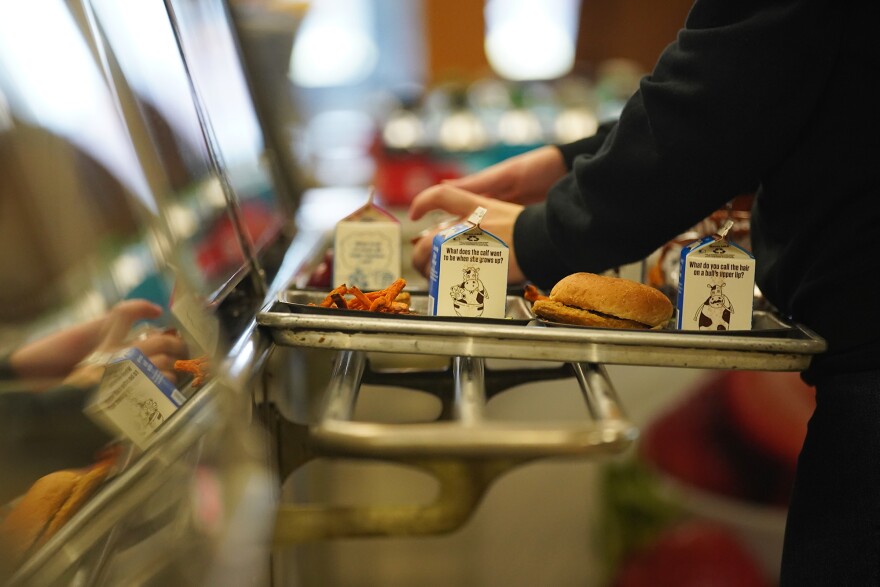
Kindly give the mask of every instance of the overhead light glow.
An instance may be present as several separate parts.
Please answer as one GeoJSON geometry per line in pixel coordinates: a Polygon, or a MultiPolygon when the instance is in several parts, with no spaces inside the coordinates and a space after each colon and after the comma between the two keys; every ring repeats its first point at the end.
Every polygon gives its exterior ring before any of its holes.
{"type": "Polygon", "coordinates": [[[372,27],[371,5],[364,0],[315,0],[301,25],[291,54],[289,75],[296,85],[308,88],[344,86],[357,84],[367,78],[374,70],[378,61],[378,48],[371,35],[372,27]]]}
{"type": "Polygon", "coordinates": [[[580,0],[545,0],[541,2],[530,0],[487,0],[485,14],[486,27],[485,50],[490,65],[499,76],[511,80],[542,80],[559,78],[570,72],[574,66],[577,30],[580,0]]]}

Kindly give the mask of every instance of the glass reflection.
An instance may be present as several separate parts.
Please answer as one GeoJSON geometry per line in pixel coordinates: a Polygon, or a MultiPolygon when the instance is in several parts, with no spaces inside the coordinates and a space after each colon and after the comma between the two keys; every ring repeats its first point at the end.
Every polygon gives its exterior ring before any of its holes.
{"type": "Polygon", "coordinates": [[[111,0],[92,0],[91,5],[107,56],[108,68],[126,112],[130,128],[142,128],[168,178],[167,189],[163,190],[163,213],[175,240],[190,242],[191,257],[187,261],[204,297],[213,301],[248,259],[278,235],[285,214],[264,156],[264,142],[221,2],[184,2],[174,11],[174,23],[161,3],[120,4],[111,0]]]}
{"type": "Polygon", "coordinates": [[[284,183],[274,177],[263,132],[241,62],[239,47],[226,3],[221,0],[168,0],[166,4],[175,23],[184,55],[194,87],[196,103],[204,108],[209,133],[215,142],[214,147],[235,194],[244,229],[258,254],[276,238],[284,220],[292,217],[292,194],[283,193],[280,187],[284,183]]]}
{"type": "MultiPolygon", "coordinates": [[[[196,84],[212,117],[208,132],[199,115],[198,101],[163,2],[126,4],[122,11],[111,2],[44,0],[0,1],[0,271],[0,558],[0,583],[43,545],[49,526],[39,525],[32,543],[4,522],[47,474],[91,471],[109,458],[122,469],[142,453],[126,434],[95,422],[95,390],[104,389],[115,367],[105,368],[108,358],[123,349],[137,349],[156,370],[156,381],[167,382],[178,407],[192,395],[210,362],[226,350],[236,332],[220,327],[222,297],[229,283],[248,269],[233,214],[240,201],[246,228],[257,247],[280,229],[279,199],[263,160],[260,129],[236,63],[226,70],[228,85],[219,80],[220,63],[235,56],[222,49],[212,70],[213,85],[206,84],[203,65],[196,84]],[[222,91],[228,99],[216,103],[212,95],[222,91]],[[227,180],[237,194],[226,192],[227,180]]],[[[211,9],[193,11],[205,28],[187,28],[214,50],[217,37],[232,38],[211,9]]],[[[234,436],[230,422],[214,422],[224,429],[222,459],[231,459],[234,436]]],[[[215,448],[211,441],[199,446],[199,459],[215,448]]],[[[176,486],[181,496],[191,495],[185,481],[176,486]]],[[[148,406],[137,397],[125,396],[131,404],[148,406]]],[[[157,411],[152,410],[147,424],[156,423],[157,411]]],[[[191,399],[186,409],[201,405],[191,399]]]]}
{"type": "Polygon", "coordinates": [[[121,6],[117,3],[95,1],[93,7],[109,77],[113,83],[128,127],[134,135],[142,158],[154,162],[158,172],[152,179],[162,203],[162,214],[173,241],[185,245],[180,249],[201,297],[210,300],[245,260],[232,227],[220,178],[213,168],[204,135],[192,97],[188,78],[163,4],[154,2],[121,6]]]}
{"type": "MultiPolygon", "coordinates": [[[[26,3],[4,2],[0,27],[0,95],[4,96],[5,124],[0,136],[0,216],[4,245],[1,250],[4,285],[0,294],[0,318],[5,323],[24,325],[90,316],[105,309],[106,301],[120,299],[134,293],[135,287],[159,272],[155,256],[160,239],[149,223],[157,208],[124,125],[116,114],[114,103],[87,42],[64,4],[56,0],[38,0],[26,3]]],[[[165,301],[158,291],[148,295],[160,304],[165,301]]]]}
{"type": "Polygon", "coordinates": [[[4,2],[4,17],[0,24],[0,83],[5,89],[6,99],[24,124],[43,128],[68,141],[124,182],[131,192],[139,196],[143,204],[155,209],[134,157],[124,129],[117,118],[106,116],[106,112],[113,110],[113,103],[103,84],[100,71],[96,68],[85,40],[80,36],[72,15],[60,9],[64,5],[56,0],[35,0],[31,2],[4,2]]]}
{"type": "Polygon", "coordinates": [[[105,357],[123,348],[138,346],[174,384],[186,383],[173,369],[173,361],[195,350],[180,333],[165,329],[172,324],[171,293],[176,281],[169,259],[166,233],[157,219],[158,202],[95,56],[94,45],[80,27],[82,19],[59,0],[36,0],[32,2],[0,2],[0,266],[4,286],[0,290],[0,504],[22,493],[37,477],[62,468],[88,466],[115,438],[84,415],[82,410],[100,381],[105,357]]]}

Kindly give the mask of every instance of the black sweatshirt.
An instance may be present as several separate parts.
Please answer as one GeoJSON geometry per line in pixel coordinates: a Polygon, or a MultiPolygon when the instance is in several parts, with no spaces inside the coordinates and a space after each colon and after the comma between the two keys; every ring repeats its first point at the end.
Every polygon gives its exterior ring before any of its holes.
{"type": "Polygon", "coordinates": [[[756,192],[750,227],[757,283],[765,297],[784,314],[814,330],[828,341],[829,351],[815,360],[806,376],[880,368],[880,246],[874,232],[880,230],[880,99],[871,88],[880,67],[880,44],[876,39],[876,23],[866,1],[810,0],[697,0],[675,42],[666,48],[650,76],[646,76],[613,127],[602,129],[596,137],[559,147],[572,170],[549,193],[544,204],[527,207],[515,222],[514,244],[520,266],[529,279],[546,288],[575,270],[597,272],[640,260],[741,193],[756,192]]]}

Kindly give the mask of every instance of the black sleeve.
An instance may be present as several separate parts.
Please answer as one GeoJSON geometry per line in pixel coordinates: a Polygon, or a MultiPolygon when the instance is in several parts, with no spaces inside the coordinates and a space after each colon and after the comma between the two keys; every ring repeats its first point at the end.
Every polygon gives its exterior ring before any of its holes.
{"type": "Polygon", "coordinates": [[[558,145],[557,146],[563,157],[566,167],[569,171],[572,169],[574,160],[578,155],[592,155],[597,152],[614,125],[617,121],[610,121],[600,125],[594,135],[570,143],[558,145]]]}
{"type": "Polygon", "coordinates": [[[839,45],[842,5],[808,0],[757,1],[697,0],[675,42],[665,49],[651,75],[645,77],[596,153],[575,155],[572,171],[552,188],[544,204],[526,208],[515,224],[514,243],[518,262],[529,280],[546,287],[572,271],[600,271],[642,259],[674,236],[691,227],[735,196],[754,189],[762,175],[796,147],[798,136],[820,99],[839,45]]]}

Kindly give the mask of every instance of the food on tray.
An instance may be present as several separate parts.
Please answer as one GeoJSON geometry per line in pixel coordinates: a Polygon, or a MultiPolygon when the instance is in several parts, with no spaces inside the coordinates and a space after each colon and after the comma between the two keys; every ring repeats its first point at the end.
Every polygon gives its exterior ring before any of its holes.
{"type": "Polygon", "coordinates": [[[399,278],[383,289],[369,292],[362,292],[358,287],[342,284],[335,288],[317,305],[323,307],[335,307],[341,309],[388,313],[404,314],[411,313],[410,304],[410,293],[402,291],[406,285],[405,279],[399,278]]]}
{"type": "Polygon", "coordinates": [[[176,360],[174,363],[174,370],[185,373],[191,374],[193,377],[191,384],[192,388],[197,388],[206,382],[209,376],[210,360],[206,355],[192,359],[176,360]]]}
{"type": "Polygon", "coordinates": [[[559,281],[552,289],[548,299],[536,299],[532,308],[535,314],[547,320],[575,325],[629,329],[660,329],[667,325],[673,313],[673,307],[669,299],[657,289],[631,280],[582,272],[570,275],[559,281]]]}
{"type": "Polygon", "coordinates": [[[87,468],[56,471],[37,480],[14,506],[0,524],[0,545],[13,564],[18,564],[32,551],[40,547],[59,531],[64,524],[73,517],[99,488],[111,471],[115,458],[107,458],[87,468]]]}
{"type": "Polygon", "coordinates": [[[549,296],[542,294],[538,288],[532,284],[526,284],[524,290],[523,297],[528,301],[533,303],[539,299],[548,300],[549,296]]]}

